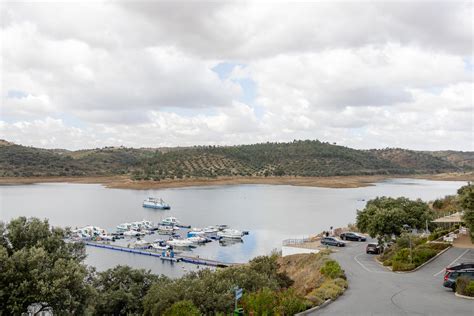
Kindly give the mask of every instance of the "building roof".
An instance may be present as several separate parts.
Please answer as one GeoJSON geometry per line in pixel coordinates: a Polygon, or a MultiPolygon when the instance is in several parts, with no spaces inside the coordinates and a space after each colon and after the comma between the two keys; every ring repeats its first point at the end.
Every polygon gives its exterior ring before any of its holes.
{"type": "Polygon", "coordinates": [[[462,212],[456,212],[456,213],[433,220],[432,222],[439,223],[458,223],[463,222],[462,217],[462,212]]]}

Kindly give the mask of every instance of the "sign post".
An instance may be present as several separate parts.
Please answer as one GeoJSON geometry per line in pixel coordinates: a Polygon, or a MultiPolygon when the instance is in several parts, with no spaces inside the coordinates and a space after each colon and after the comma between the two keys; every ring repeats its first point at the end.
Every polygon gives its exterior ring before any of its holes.
{"type": "Polygon", "coordinates": [[[241,288],[236,287],[235,290],[235,311],[237,311],[238,301],[242,296],[243,294],[243,289],[241,288]]]}

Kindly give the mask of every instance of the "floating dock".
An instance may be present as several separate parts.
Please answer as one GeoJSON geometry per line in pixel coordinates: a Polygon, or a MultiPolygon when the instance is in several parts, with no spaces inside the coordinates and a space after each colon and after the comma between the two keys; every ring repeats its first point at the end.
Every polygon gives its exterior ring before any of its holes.
{"type": "Polygon", "coordinates": [[[83,241],[86,246],[89,246],[106,249],[142,255],[155,257],[170,261],[178,262],[180,261],[197,265],[217,267],[229,267],[235,264],[230,263],[226,263],[214,260],[201,258],[192,256],[187,256],[177,255],[176,254],[174,258],[162,257],[161,253],[154,252],[146,250],[140,249],[129,248],[121,246],[101,243],[89,241],[83,241]],[[169,259],[176,259],[174,260],[167,260],[169,259]]]}

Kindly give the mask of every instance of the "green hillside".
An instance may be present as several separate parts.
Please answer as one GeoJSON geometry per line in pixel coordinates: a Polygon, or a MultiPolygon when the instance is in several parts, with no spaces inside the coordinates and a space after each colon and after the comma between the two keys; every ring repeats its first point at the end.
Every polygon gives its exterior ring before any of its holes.
{"type": "Polygon", "coordinates": [[[233,146],[200,146],[185,148],[139,149],[116,147],[75,151],[59,150],[49,150],[12,144],[4,141],[0,143],[0,176],[71,176],[128,175],[133,179],[148,179],[155,180],[179,178],[205,178],[223,176],[325,176],[348,175],[400,174],[435,173],[474,170],[474,165],[465,162],[474,160],[474,152],[425,152],[400,149],[366,150],[358,150],[317,141],[306,140],[287,143],[268,143],[233,146]]]}

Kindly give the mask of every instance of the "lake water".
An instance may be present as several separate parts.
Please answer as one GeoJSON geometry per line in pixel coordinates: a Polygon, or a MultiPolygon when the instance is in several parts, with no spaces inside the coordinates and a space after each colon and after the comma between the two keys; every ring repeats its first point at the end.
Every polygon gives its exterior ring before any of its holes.
{"type": "MultiPolygon", "coordinates": [[[[175,216],[184,224],[200,227],[218,224],[227,224],[233,228],[250,231],[249,235],[244,237],[243,242],[223,245],[218,242],[209,243],[192,250],[191,254],[227,262],[245,262],[256,256],[270,253],[274,249],[279,249],[283,239],[304,237],[329,229],[330,226],[339,227],[355,221],[356,211],[363,208],[367,200],[380,196],[419,198],[427,201],[455,193],[466,182],[434,181],[407,179],[395,179],[381,182],[369,187],[349,189],[339,189],[274,185],[238,185],[146,190],[108,189],[100,185],[88,184],[66,184],[62,183],[8,186],[0,186],[0,220],[5,221],[20,216],[47,218],[52,225],[78,227],[89,225],[99,226],[114,231],[116,224],[146,219],[155,222],[169,216],[175,216]],[[148,196],[161,197],[171,205],[171,210],[157,210],[142,208],[141,203],[148,196]]],[[[181,263],[172,265],[154,258],[89,247],[87,262],[101,270],[120,264],[126,264],[139,268],[151,269],[154,273],[163,273],[170,276],[177,276],[198,267],[181,263]]]]}

